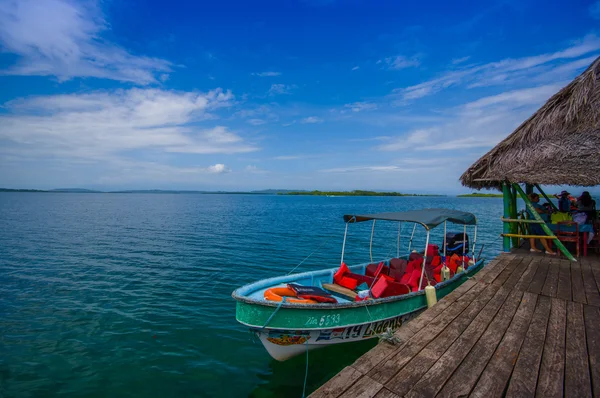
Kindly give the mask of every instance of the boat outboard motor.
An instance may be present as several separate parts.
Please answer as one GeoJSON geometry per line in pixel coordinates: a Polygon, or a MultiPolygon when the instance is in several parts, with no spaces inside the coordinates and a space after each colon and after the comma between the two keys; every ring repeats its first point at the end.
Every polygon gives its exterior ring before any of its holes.
{"type": "Polygon", "coordinates": [[[446,255],[451,256],[452,254],[463,255],[463,245],[465,254],[469,253],[469,238],[467,234],[461,233],[456,233],[450,232],[446,234],[446,255]]]}

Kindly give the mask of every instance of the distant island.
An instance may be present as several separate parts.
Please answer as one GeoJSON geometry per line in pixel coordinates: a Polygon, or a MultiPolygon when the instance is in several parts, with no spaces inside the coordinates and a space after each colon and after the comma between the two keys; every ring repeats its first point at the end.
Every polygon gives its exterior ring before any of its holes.
{"type": "Polygon", "coordinates": [[[362,190],[344,191],[323,191],[316,190],[312,191],[294,191],[283,193],[279,193],[279,195],[293,195],[316,196],[412,196],[443,196],[445,195],[429,194],[414,194],[394,192],[386,192],[366,191],[362,190]]]}
{"type": "Polygon", "coordinates": [[[461,198],[468,197],[476,197],[495,198],[499,198],[503,197],[503,194],[497,194],[479,193],[469,193],[471,194],[467,194],[457,195],[457,197],[463,197],[461,198]]]}

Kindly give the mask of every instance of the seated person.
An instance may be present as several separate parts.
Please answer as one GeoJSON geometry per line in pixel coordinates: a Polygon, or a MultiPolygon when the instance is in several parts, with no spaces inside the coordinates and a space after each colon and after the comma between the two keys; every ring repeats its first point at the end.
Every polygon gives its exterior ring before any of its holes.
{"type": "MultiPolygon", "coordinates": [[[[535,211],[544,219],[543,215],[547,215],[547,211],[543,206],[538,203],[540,199],[538,194],[532,192],[529,196],[535,211]]],[[[535,235],[546,235],[540,224],[531,223],[533,224],[529,224],[530,234],[535,235]]],[[[546,254],[555,255],[557,254],[549,247],[547,239],[540,239],[541,243],[545,250],[546,254]]],[[[535,252],[542,252],[536,247],[535,238],[529,238],[531,247],[530,251],[535,252]]],[[[529,208],[527,208],[527,213],[528,211],[530,219],[534,219],[534,216],[531,212],[529,208]]]]}
{"type": "Polygon", "coordinates": [[[588,191],[584,191],[580,197],[578,198],[576,203],[578,211],[586,213],[588,222],[596,219],[596,202],[592,198],[588,191]]]}

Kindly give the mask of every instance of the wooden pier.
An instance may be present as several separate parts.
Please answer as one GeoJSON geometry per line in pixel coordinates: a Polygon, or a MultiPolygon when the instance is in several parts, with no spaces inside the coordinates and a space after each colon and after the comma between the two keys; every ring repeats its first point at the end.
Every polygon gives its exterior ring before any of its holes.
{"type": "Polygon", "coordinates": [[[593,256],[572,263],[564,259],[525,252],[500,255],[477,274],[435,305],[397,331],[395,335],[400,342],[395,345],[382,342],[315,391],[310,397],[375,397],[379,398],[453,396],[494,397],[498,396],[519,397],[533,396],[542,397],[600,397],[600,257],[593,256]]]}

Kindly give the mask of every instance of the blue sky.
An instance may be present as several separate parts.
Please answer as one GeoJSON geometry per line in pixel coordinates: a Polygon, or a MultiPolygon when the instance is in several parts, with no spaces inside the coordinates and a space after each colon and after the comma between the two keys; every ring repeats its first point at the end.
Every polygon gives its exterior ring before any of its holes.
{"type": "Polygon", "coordinates": [[[526,119],[553,94],[581,72],[600,54],[600,2],[587,1],[419,2],[343,0],[266,1],[140,1],[0,0],[0,187],[29,188],[81,187],[105,189],[171,189],[244,190],[274,188],[338,190],[365,189],[432,192],[460,192],[459,175],[472,163],[526,119]]]}

